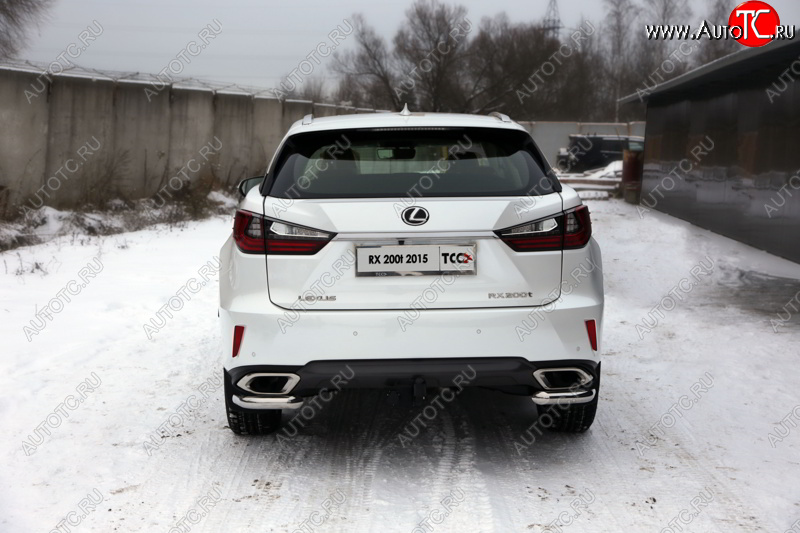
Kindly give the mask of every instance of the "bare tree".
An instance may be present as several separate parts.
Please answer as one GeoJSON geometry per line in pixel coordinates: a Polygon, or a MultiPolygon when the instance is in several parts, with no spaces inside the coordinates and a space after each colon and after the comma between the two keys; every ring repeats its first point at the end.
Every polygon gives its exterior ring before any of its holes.
{"type": "Polygon", "coordinates": [[[492,19],[487,18],[482,21],[478,33],[471,42],[467,52],[467,64],[461,107],[463,111],[478,113],[497,110],[517,116],[527,116],[547,107],[551,103],[546,86],[534,100],[517,98],[517,92],[553,53],[558,49],[559,43],[549,38],[546,31],[536,24],[512,24],[504,13],[492,19]]]}
{"type": "Polygon", "coordinates": [[[603,0],[606,8],[605,22],[610,46],[610,53],[607,58],[613,79],[614,103],[614,121],[618,121],[619,111],[617,102],[623,95],[621,94],[624,74],[630,67],[629,54],[629,43],[627,37],[632,33],[635,17],[635,12],[631,0],[603,0]]]}
{"type": "MultiPolygon", "coordinates": [[[[697,61],[700,64],[705,64],[741,49],[735,40],[731,39],[709,40],[703,38],[700,42],[697,61]]],[[[721,25],[727,24],[730,14],[738,2],[729,0],[709,0],[708,5],[708,11],[705,20],[712,25],[716,24],[721,25]]]]}
{"type": "MultiPolygon", "coordinates": [[[[398,110],[407,102],[412,110],[482,113],[497,110],[521,120],[607,120],[614,116],[617,98],[635,90],[642,80],[658,64],[655,55],[642,56],[637,48],[654,49],[629,41],[637,10],[630,0],[606,0],[606,6],[610,11],[607,21],[614,35],[609,43],[601,42],[599,32],[581,32],[583,38],[561,42],[547,33],[539,23],[513,22],[504,14],[484,19],[475,27],[467,18],[466,9],[459,5],[444,4],[437,0],[417,0],[406,13],[406,18],[389,46],[359,15],[354,16],[356,49],[336,56],[335,68],[341,76],[334,94],[337,102],[349,105],[398,110]]],[[[633,32],[644,39],[644,32],[633,32]]]]}
{"type": "Polygon", "coordinates": [[[587,35],[568,62],[565,61],[559,72],[561,84],[555,97],[557,101],[553,107],[557,114],[546,117],[552,120],[561,120],[558,116],[566,116],[573,120],[585,121],[608,120],[613,117],[616,103],[613,92],[608,90],[609,74],[597,32],[591,35],[587,35]]]}
{"type": "Polygon", "coordinates": [[[434,0],[417,0],[406,13],[407,17],[406,24],[399,30],[394,39],[395,53],[405,84],[395,93],[401,93],[405,87],[411,86],[416,90],[417,106],[432,111],[452,111],[456,107],[460,107],[454,98],[461,93],[460,88],[463,82],[466,49],[468,45],[467,32],[471,30],[471,24],[466,17],[467,11],[463,6],[442,4],[434,0]]]}
{"type": "Polygon", "coordinates": [[[644,0],[644,13],[647,18],[647,24],[687,24],[693,14],[688,0],[644,0]]]}
{"type": "MultiPolygon", "coordinates": [[[[688,0],[644,0],[643,9],[643,15],[647,24],[658,25],[686,25],[691,22],[693,13],[688,0]]],[[[646,63],[651,59],[656,69],[677,48],[674,41],[648,42],[647,50],[639,49],[646,63]]]]}
{"type": "Polygon", "coordinates": [[[336,53],[334,70],[343,76],[337,92],[347,94],[360,103],[378,108],[400,109],[400,103],[394,90],[397,84],[392,57],[383,38],[378,35],[373,28],[367,25],[362,16],[357,14],[352,16],[356,40],[357,49],[343,54],[336,53]]]}
{"type": "Polygon", "coordinates": [[[47,11],[53,5],[53,0],[0,0],[0,59],[13,57],[20,51],[26,42],[26,34],[29,27],[33,24],[41,21],[47,11]]]}
{"type": "Polygon", "coordinates": [[[316,102],[321,102],[327,99],[327,94],[324,77],[313,76],[303,81],[302,85],[295,85],[293,89],[289,91],[284,91],[283,97],[293,99],[308,100],[316,102]]]}

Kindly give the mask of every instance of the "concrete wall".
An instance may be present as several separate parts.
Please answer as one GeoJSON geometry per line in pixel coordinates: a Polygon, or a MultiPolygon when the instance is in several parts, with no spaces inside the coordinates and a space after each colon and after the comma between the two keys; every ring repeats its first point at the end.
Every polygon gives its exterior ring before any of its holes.
{"type": "Polygon", "coordinates": [[[59,208],[71,208],[119,197],[129,199],[152,197],[167,185],[169,191],[182,189],[175,177],[184,182],[213,178],[229,184],[264,172],[285,132],[292,123],[315,110],[318,115],[334,115],[347,110],[306,101],[282,101],[246,94],[180,86],[166,86],[157,91],[149,83],[69,75],[52,76],[50,83],[38,73],[10,68],[0,68],[0,117],[3,127],[0,137],[0,217],[16,216],[25,208],[32,209],[47,205],[59,208]]]}
{"type": "MultiPolygon", "coordinates": [[[[88,203],[98,204],[112,198],[134,199],[152,197],[169,185],[168,191],[182,188],[176,178],[183,182],[216,179],[229,184],[264,172],[289,125],[310,113],[319,116],[375,112],[375,110],[293,100],[280,101],[251,94],[177,85],[154,90],[154,85],[140,81],[117,81],[101,76],[65,74],[51,77],[51,83],[36,72],[0,66],[0,117],[3,127],[0,137],[0,216],[13,216],[25,208],[34,209],[46,204],[58,208],[73,208],[88,203]]],[[[610,133],[643,134],[643,124],[597,124],[570,122],[524,122],[553,164],[559,148],[567,146],[569,133],[610,133]]]]}
{"type": "Polygon", "coordinates": [[[2,124],[2,140],[0,144],[0,215],[13,211],[20,199],[32,196],[45,182],[46,157],[48,140],[49,108],[46,97],[31,97],[29,102],[25,94],[26,89],[32,94],[37,94],[29,87],[36,77],[27,73],[10,71],[3,73],[0,85],[0,124],[2,124]]]}
{"type": "Polygon", "coordinates": [[[158,185],[158,178],[164,175],[168,168],[168,152],[170,144],[170,91],[164,91],[148,100],[141,84],[122,83],[110,88],[113,95],[113,125],[112,142],[107,143],[110,150],[102,151],[103,157],[96,160],[105,163],[106,176],[102,176],[109,182],[100,185],[104,187],[111,187],[119,195],[126,198],[137,198],[154,194],[158,185]]]}
{"type": "Polygon", "coordinates": [[[169,117],[169,142],[167,146],[168,165],[165,173],[150,180],[144,196],[154,195],[162,187],[168,184],[169,179],[175,176],[193,159],[202,161],[202,168],[193,175],[201,180],[213,177],[219,160],[216,149],[207,159],[199,156],[199,150],[205,146],[217,147],[221,144],[215,138],[215,114],[213,93],[203,90],[173,88],[168,96],[170,100],[169,117]]]}

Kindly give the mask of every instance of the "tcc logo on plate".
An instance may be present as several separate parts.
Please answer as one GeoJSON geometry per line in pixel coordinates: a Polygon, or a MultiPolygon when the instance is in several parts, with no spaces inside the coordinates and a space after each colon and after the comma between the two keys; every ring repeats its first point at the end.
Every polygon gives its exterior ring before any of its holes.
{"type": "Polygon", "coordinates": [[[418,226],[426,223],[429,219],[429,212],[424,208],[414,206],[416,207],[409,207],[402,211],[401,218],[405,224],[413,226],[418,226]]]}

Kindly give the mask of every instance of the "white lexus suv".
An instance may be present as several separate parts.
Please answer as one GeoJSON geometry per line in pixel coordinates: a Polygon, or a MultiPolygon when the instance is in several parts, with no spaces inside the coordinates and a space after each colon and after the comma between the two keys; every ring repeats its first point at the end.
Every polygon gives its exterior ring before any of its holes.
{"type": "Polygon", "coordinates": [[[600,380],[599,352],[604,300],[600,249],[592,237],[589,211],[573,189],[561,185],[526,129],[498,112],[488,116],[407,112],[313,118],[310,114],[289,129],[264,176],[242,181],[239,188],[243,197],[235,216],[232,235],[221,249],[220,314],[224,352],[225,396],[229,426],[237,434],[264,434],[279,428],[282,410],[298,409],[318,394],[325,402],[343,388],[385,388],[388,400],[421,403],[431,391],[480,387],[528,397],[549,411],[552,429],[577,433],[589,429],[596,412],[600,380]]]}

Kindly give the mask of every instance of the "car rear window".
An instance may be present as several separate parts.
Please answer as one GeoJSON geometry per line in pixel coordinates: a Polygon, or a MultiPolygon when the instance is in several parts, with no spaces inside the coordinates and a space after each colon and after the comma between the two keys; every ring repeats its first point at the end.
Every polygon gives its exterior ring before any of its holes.
{"type": "Polygon", "coordinates": [[[482,128],[387,128],[362,130],[343,130],[297,134],[288,140],[280,154],[268,188],[270,196],[286,198],[348,198],[371,197],[439,197],[544,195],[555,191],[554,181],[542,169],[541,158],[528,134],[520,131],[482,128]]]}

